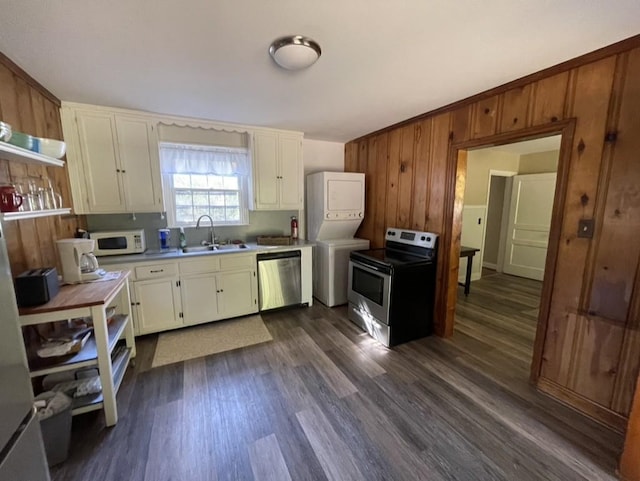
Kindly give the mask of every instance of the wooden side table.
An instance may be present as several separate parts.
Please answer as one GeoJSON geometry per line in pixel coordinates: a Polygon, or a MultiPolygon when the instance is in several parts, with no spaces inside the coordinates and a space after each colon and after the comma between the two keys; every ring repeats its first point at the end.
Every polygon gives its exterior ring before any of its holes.
{"type": "Polygon", "coordinates": [[[120,277],[115,280],[61,286],[59,293],[47,303],[36,307],[19,309],[21,326],[26,326],[90,316],[93,320],[93,334],[81,351],[57,363],[30,364],[30,374],[32,378],[54,373],[94,366],[98,368],[102,389],[100,394],[75,399],[71,410],[74,415],[104,408],[105,422],[107,426],[115,425],[118,419],[116,395],[130,359],[136,356],[133,325],[130,313],[130,297],[128,279],[129,271],[122,271],[120,277]],[[118,312],[110,323],[107,323],[106,309],[118,298],[118,312]],[[118,341],[123,336],[127,346],[118,357],[112,360],[111,355],[118,341]]]}
{"type": "Polygon", "coordinates": [[[462,246],[460,252],[460,258],[467,258],[466,274],[464,283],[460,283],[458,284],[464,286],[464,292],[465,296],[468,296],[470,289],[471,278],[473,258],[480,249],[462,246]]]}

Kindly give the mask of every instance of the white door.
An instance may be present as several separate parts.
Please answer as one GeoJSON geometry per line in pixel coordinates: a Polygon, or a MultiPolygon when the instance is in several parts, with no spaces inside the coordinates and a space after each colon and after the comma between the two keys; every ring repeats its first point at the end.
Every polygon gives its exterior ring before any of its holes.
{"type": "Polygon", "coordinates": [[[555,191],[556,173],[518,175],[513,177],[513,183],[507,232],[506,249],[504,260],[504,273],[539,280],[543,280],[549,234],[555,191]]]}
{"type": "Polygon", "coordinates": [[[278,151],[279,155],[279,196],[281,209],[297,210],[302,208],[302,193],[301,157],[300,153],[301,149],[301,140],[299,136],[291,136],[279,135],[278,151]]]}
{"type": "Polygon", "coordinates": [[[121,186],[121,174],[119,165],[118,152],[116,152],[116,132],[113,114],[107,113],[78,111],[76,115],[77,120],[79,140],[85,172],[88,203],[88,213],[113,213],[125,211],[125,201],[121,186]]]}
{"type": "Polygon", "coordinates": [[[190,325],[208,322],[215,320],[220,319],[217,293],[219,288],[217,284],[217,279],[215,274],[206,274],[192,275],[188,277],[184,276],[180,279],[183,309],[183,321],[185,325],[190,325]]]}
{"type": "MultiPolygon", "coordinates": [[[[472,259],[472,267],[471,280],[477,280],[481,278],[486,216],[486,206],[482,205],[471,205],[463,207],[463,211],[461,241],[461,246],[480,249],[472,259]]],[[[459,276],[458,281],[464,284],[466,276],[467,258],[461,258],[459,261],[459,276]]]]}
{"type": "Polygon", "coordinates": [[[157,138],[150,122],[144,119],[122,116],[115,116],[124,192],[128,211],[141,212],[158,212],[163,211],[159,165],[158,142],[157,138]]]}
{"type": "Polygon", "coordinates": [[[171,329],[182,326],[182,321],[179,316],[181,311],[180,292],[176,286],[177,277],[139,281],[133,282],[136,302],[138,328],[140,334],[144,334],[171,329]]]}
{"type": "Polygon", "coordinates": [[[227,318],[254,313],[258,311],[256,278],[254,269],[245,271],[233,272],[218,275],[218,287],[219,291],[218,298],[220,303],[219,307],[220,313],[222,318],[227,318]]]}
{"type": "Polygon", "coordinates": [[[260,209],[275,210],[279,208],[278,189],[279,182],[278,175],[278,153],[277,134],[269,132],[256,132],[254,136],[254,180],[255,208],[260,209]]]}

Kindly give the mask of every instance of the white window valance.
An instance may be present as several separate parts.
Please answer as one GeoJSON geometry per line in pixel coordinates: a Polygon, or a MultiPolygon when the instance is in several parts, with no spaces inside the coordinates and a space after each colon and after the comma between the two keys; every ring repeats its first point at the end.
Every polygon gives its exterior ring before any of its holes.
{"type": "Polygon", "coordinates": [[[236,148],[249,147],[251,134],[248,130],[236,129],[232,130],[222,127],[216,127],[200,125],[180,124],[168,124],[161,121],[158,125],[158,135],[160,142],[197,145],[204,145],[236,148]]]}
{"type": "Polygon", "coordinates": [[[250,172],[250,157],[248,148],[238,148],[220,147],[166,143],[160,143],[160,152],[161,169],[164,174],[184,173],[201,174],[230,175],[248,176],[250,172]]]}

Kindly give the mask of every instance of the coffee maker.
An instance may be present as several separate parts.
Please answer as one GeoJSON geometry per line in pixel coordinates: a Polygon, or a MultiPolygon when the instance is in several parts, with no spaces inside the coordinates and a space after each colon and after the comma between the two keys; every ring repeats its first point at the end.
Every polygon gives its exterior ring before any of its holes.
{"type": "Polygon", "coordinates": [[[105,275],[104,269],[100,269],[96,258],[93,252],[95,245],[95,240],[91,239],[74,239],[63,239],[56,241],[62,266],[62,270],[63,282],[71,284],[76,283],[86,282],[98,279],[105,275]]]}

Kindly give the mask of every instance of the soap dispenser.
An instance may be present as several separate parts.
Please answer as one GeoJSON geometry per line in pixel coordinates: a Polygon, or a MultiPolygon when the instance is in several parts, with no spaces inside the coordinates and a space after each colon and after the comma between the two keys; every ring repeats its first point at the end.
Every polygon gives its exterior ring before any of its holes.
{"type": "Polygon", "coordinates": [[[180,248],[184,249],[187,246],[185,233],[183,227],[180,227],[179,230],[179,242],[180,248]]]}

